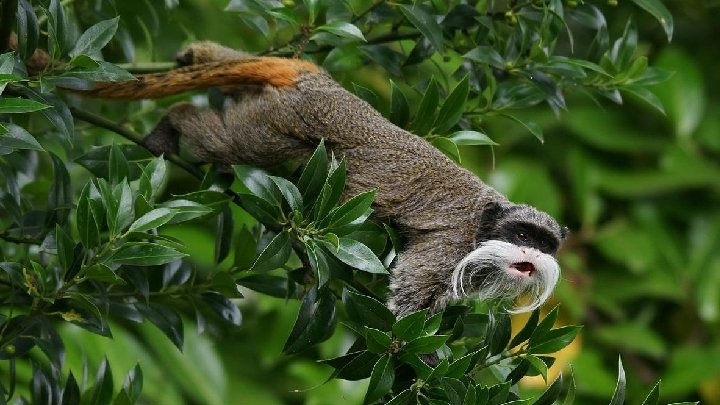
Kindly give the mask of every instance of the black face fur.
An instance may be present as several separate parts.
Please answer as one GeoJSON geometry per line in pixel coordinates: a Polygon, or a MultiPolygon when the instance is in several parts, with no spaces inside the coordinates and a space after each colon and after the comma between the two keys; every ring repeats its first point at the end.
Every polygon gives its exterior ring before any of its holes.
{"type": "Polygon", "coordinates": [[[556,255],[558,249],[567,232],[567,228],[558,226],[551,217],[528,206],[511,204],[504,206],[499,203],[490,203],[484,208],[476,239],[476,246],[486,240],[498,240],[508,242],[520,246],[530,247],[551,255],[556,255]]]}

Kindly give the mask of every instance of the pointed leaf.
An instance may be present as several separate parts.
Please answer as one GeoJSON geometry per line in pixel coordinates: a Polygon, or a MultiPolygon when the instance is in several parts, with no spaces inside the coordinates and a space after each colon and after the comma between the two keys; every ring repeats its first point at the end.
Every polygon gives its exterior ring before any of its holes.
{"type": "Polygon", "coordinates": [[[670,12],[660,0],[633,0],[633,2],[655,17],[661,25],[665,31],[669,43],[672,39],[674,27],[672,14],[670,12]]]}
{"type": "Polygon", "coordinates": [[[609,405],[622,405],[625,403],[626,389],[626,379],[625,372],[620,356],[618,359],[618,377],[615,389],[609,405]]]}
{"type": "Polygon", "coordinates": [[[101,21],[87,29],[78,39],[73,50],[69,52],[69,57],[74,57],[83,54],[92,56],[97,55],[100,51],[113,37],[118,27],[118,24],[120,17],[118,16],[111,19],[101,21]]]}
{"type": "Polygon", "coordinates": [[[465,106],[469,92],[469,79],[466,75],[455,87],[443,104],[441,108],[435,124],[436,130],[439,133],[444,133],[454,126],[462,115],[465,109],[465,106]]]}
{"type": "Polygon", "coordinates": [[[131,242],[123,244],[111,257],[111,260],[115,263],[124,265],[149,266],[165,264],[179,259],[187,255],[172,248],[154,243],[144,242],[131,242]]]}
{"type": "Polygon", "coordinates": [[[289,232],[285,230],[275,236],[272,240],[259,255],[252,267],[253,270],[258,271],[263,271],[275,269],[280,267],[286,263],[292,251],[289,232]]]}
{"type": "Polygon", "coordinates": [[[423,330],[428,310],[424,309],[410,314],[402,318],[395,323],[392,328],[393,334],[401,340],[406,341],[410,341],[420,336],[423,330]]]}
{"type": "Polygon", "coordinates": [[[372,371],[368,388],[364,401],[365,404],[373,403],[384,396],[385,394],[389,393],[394,382],[395,376],[394,368],[392,360],[389,355],[383,355],[375,364],[372,371]]]}
{"type": "Polygon", "coordinates": [[[429,40],[436,50],[443,54],[444,50],[444,41],[442,29],[433,15],[432,15],[423,8],[419,7],[412,7],[408,5],[400,5],[398,6],[405,17],[429,40]]]}
{"type": "Polygon", "coordinates": [[[322,241],[326,248],[336,257],[343,262],[359,270],[371,273],[385,274],[389,273],[374,253],[365,245],[352,239],[344,238],[339,238],[339,245],[336,250],[330,243],[322,241]]]}
{"type": "Polygon", "coordinates": [[[175,215],[177,211],[167,208],[157,208],[147,213],[133,222],[127,232],[143,232],[160,227],[170,221],[175,215]]]}

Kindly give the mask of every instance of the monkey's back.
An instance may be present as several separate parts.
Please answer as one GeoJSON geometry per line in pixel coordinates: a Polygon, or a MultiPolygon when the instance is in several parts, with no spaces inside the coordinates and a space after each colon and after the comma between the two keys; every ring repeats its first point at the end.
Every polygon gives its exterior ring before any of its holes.
{"type": "Polygon", "coordinates": [[[456,229],[460,238],[472,238],[480,209],[477,204],[490,200],[505,201],[505,197],[483,183],[473,174],[457,165],[425,140],[390,123],[367,103],[344,89],[325,74],[306,75],[297,85],[299,98],[294,104],[298,114],[305,116],[307,121],[320,124],[308,136],[317,140],[324,137],[328,146],[336,155],[345,159],[348,167],[347,195],[352,195],[378,187],[375,203],[376,215],[383,219],[390,219],[403,230],[411,233],[447,229],[456,229]]]}

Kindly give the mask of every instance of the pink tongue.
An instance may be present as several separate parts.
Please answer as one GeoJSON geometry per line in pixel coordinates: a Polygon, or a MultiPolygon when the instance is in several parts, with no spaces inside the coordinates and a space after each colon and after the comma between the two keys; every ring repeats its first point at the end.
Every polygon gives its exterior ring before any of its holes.
{"type": "Polygon", "coordinates": [[[515,263],[511,266],[513,267],[519,271],[524,273],[528,273],[528,275],[531,275],[535,270],[535,268],[533,264],[528,262],[521,262],[519,263],[515,263]]]}

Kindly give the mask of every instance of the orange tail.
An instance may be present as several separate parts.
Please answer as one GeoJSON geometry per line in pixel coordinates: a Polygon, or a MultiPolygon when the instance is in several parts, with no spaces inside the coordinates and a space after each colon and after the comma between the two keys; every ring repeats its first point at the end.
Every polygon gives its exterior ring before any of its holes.
{"type": "Polygon", "coordinates": [[[271,57],[258,57],[245,59],[221,61],[188,66],[161,73],[139,75],[135,81],[119,82],[97,82],[94,90],[82,91],[76,91],[84,96],[97,98],[127,100],[155,99],[190,91],[214,87],[238,85],[260,85],[267,84],[277,87],[284,87],[293,86],[302,73],[315,73],[320,70],[316,65],[302,60],[271,57]]]}

